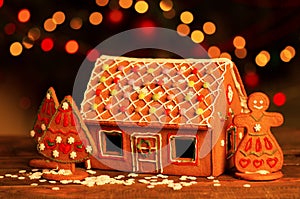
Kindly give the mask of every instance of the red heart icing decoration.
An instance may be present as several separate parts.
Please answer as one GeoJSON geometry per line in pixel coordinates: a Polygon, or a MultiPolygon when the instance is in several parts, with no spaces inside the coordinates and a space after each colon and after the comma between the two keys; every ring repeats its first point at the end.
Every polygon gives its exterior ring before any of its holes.
{"type": "Polygon", "coordinates": [[[261,160],[255,160],[254,159],[253,164],[256,168],[260,168],[258,167],[262,166],[263,162],[262,158],[261,160]]]}
{"type": "Polygon", "coordinates": [[[274,158],[268,158],[267,160],[267,164],[272,168],[277,164],[278,160],[278,158],[276,157],[274,158]]]}
{"type": "Polygon", "coordinates": [[[78,142],[74,142],[75,150],[81,152],[84,150],[84,146],[82,142],[80,141],[78,142]]]}
{"type": "Polygon", "coordinates": [[[239,164],[240,164],[242,168],[246,168],[250,163],[250,159],[241,158],[239,162],[239,164]]]}
{"type": "Polygon", "coordinates": [[[59,145],[59,150],[65,154],[66,154],[71,151],[71,145],[70,144],[66,144],[62,143],[60,144],[59,145]]]}

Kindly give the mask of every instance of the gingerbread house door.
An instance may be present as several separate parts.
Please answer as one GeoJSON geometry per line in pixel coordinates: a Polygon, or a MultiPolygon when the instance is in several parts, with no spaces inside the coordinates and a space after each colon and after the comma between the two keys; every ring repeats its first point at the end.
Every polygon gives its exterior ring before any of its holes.
{"type": "Polygon", "coordinates": [[[160,151],[161,145],[160,147],[161,141],[161,135],[157,134],[156,134],[134,133],[131,138],[132,149],[133,169],[134,172],[149,173],[159,173],[161,170],[161,149],[160,151]]]}

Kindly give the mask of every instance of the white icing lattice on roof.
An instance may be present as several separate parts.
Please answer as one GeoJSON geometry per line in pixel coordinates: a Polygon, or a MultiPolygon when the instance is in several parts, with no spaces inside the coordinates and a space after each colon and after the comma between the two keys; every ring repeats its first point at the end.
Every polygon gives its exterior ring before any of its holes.
{"type": "Polygon", "coordinates": [[[96,62],[87,87],[81,107],[81,113],[85,121],[136,123],[157,124],[164,125],[169,124],[184,125],[189,124],[199,126],[210,127],[210,121],[215,112],[215,103],[220,94],[226,71],[233,66],[232,62],[226,59],[162,59],[132,58],[108,56],[102,55],[96,62]]]}

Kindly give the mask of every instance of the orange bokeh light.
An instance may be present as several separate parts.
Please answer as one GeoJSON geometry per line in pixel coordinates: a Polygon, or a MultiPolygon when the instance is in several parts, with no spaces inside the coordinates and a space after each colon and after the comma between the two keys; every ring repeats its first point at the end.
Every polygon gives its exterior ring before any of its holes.
{"type": "Polygon", "coordinates": [[[58,11],[54,13],[52,17],[54,23],[58,24],[58,25],[63,23],[65,20],[65,15],[62,11],[58,11]]]}
{"type": "Polygon", "coordinates": [[[47,19],[44,23],[44,29],[49,32],[51,32],[55,30],[57,26],[54,22],[52,18],[47,19]]]}
{"type": "Polygon", "coordinates": [[[171,19],[175,17],[176,13],[177,12],[173,9],[172,9],[169,11],[163,12],[163,16],[167,19],[171,19]]]}
{"type": "Polygon", "coordinates": [[[233,44],[235,48],[240,49],[244,48],[246,44],[246,40],[241,36],[236,36],[233,41],[233,44]]]}
{"type": "Polygon", "coordinates": [[[241,49],[237,48],[236,48],[234,52],[237,58],[242,59],[244,59],[247,55],[247,50],[244,48],[239,48],[241,49]]]}
{"type": "Polygon", "coordinates": [[[222,52],[220,55],[220,58],[226,58],[231,60],[232,58],[230,54],[226,52],[222,52]]]}
{"type": "Polygon", "coordinates": [[[82,26],[82,19],[79,17],[74,17],[70,22],[70,27],[75,30],[77,30],[81,28],[82,26]]]}
{"type": "Polygon", "coordinates": [[[97,0],[95,1],[98,6],[106,6],[108,4],[109,0],[97,0]]]}
{"type": "Polygon", "coordinates": [[[216,46],[213,46],[209,47],[208,51],[208,55],[212,58],[218,58],[219,57],[221,53],[220,49],[216,46]]]}
{"type": "Polygon", "coordinates": [[[65,48],[66,52],[70,54],[74,54],[78,51],[79,47],[79,45],[77,41],[73,40],[70,40],[66,43],[65,48]]]}
{"type": "Polygon", "coordinates": [[[255,57],[255,61],[258,66],[262,67],[266,66],[266,65],[270,60],[270,56],[269,52],[268,52],[264,50],[262,51],[255,57]]]}
{"type": "Polygon", "coordinates": [[[190,24],[193,20],[194,18],[192,13],[188,11],[185,11],[181,13],[180,18],[181,21],[186,24],[190,24]]]}
{"type": "Polygon", "coordinates": [[[184,24],[179,24],[177,27],[177,33],[181,36],[185,36],[189,35],[190,31],[190,29],[188,25],[184,24]]]}
{"type": "Polygon", "coordinates": [[[18,20],[23,23],[25,23],[29,21],[31,15],[29,10],[27,9],[23,9],[19,11],[18,16],[18,20]]]}
{"type": "Polygon", "coordinates": [[[146,13],[148,10],[149,6],[147,2],[142,0],[141,1],[137,1],[134,7],[137,12],[141,14],[146,13]]]}
{"type": "Polygon", "coordinates": [[[18,56],[22,53],[23,49],[22,44],[19,42],[15,42],[13,43],[12,43],[10,47],[10,51],[11,55],[16,56],[18,56]]]}
{"type": "Polygon", "coordinates": [[[161,0],[159,5],[162,10],[166,12],[171,10],[173,7],[173,2],[170,0],[161,0]]]}
{"type": "Polygon", "coordinates": [[[206,24],[205,22],[203,26],[203,30],[206,34],[210,35],[214,34],[216,30],[216,26],[215,25],[213,22],[206,22],[206,24]]]}
{"type": "Polygon", "coordinates": [[[29,38],[34,41],[38,40],[40,38],[41,32],[39,28],[37,27],[33,27],[35,28],[32,28],[29,30],[27,35],[28,37],[29,38]]]}
{"type": "Polygon", "coordinates": [[[103,18],[102,14],[99,12],[93,12],[89,17],[89,22],[93,25],[98,25],[102,22],[103,18]]]}
{"type": "Polygon", "coordinates": [[[191,34],[191,38],[193,42],[197,43],[201,43],[204,39],[204,35],[202,31],[198,30],[194,30],[191,34]]]}
{"type": "Polygon", "coordinates": [[[124,8],[122,9],[127,9],[131,7],[133,3],[133,0],[119,0],[119,3],[120,7],[124,8]]]}

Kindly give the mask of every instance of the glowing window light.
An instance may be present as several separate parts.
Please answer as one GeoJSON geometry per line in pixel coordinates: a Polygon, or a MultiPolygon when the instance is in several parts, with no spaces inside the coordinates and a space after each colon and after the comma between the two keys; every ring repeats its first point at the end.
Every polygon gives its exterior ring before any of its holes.
{"type": "Polygon", "coordinates": [[[70,27],[75,30],[77,30],[81,28],[82,26],[82,19],[79,17],[74,17],[70,22],[70,27]]]}
{"type": "Polygon", "coordinates": [[[167,19],[171,19],[175,17],[176,15],[176,11],[173,9],[169,10],[171,11],[163,12],[163,16],[167,19]]]}
{"type": "Polygon", "coordinates": [[[22,52],[23,51],[23,47],[20,42],[15,42],[13,43],[12,43],[10,47],[10,51],[11,55],[15,56],[19,56],[22,52]]]}
{"type": "Polygon", "coordinates": [[[46,52],[48,52],[52,50],[54,46],[54,43],[52,39],[50,38],[44,38],[41,43],[41,49],[46,52]]]}
{"type": "Polygon", "coordinates": [[[241,49],[236,48],[234,52],[236,57],[240,59],[244,59],[247,55],[247,50],[245,48],[241,48],[241,49]]]}
{"type": "Polygon", "coordinates": [[[268,63],[270,59],[270,54],[266,51],[262,51],[255,57],[255,61],[258,66],[262,67],[266,66],[267,62],[268,63]]]}
{"type": "Polygon", "coordinates": [[[0,8],[3,6],[4,2],[4,0],[0,0],[0,8]]]}
{"type": "Polygon", "coordinates": [[[244,48],[246,44],[246,40],[241,36],[236,36],[233,41],[233,44],[235,48],[240,49],[244,48]]]}
{"type": "Polygon", "coordinates": [[[209,47],[208,51],[208,55],[212,58],[218,58],[219,57],[221,53],[220,49],[216,46],[213,46],[209,47]]]}
{"type": "Polygon", "coordinates": [[[226,58],[231,60],[232,58],[230,54],[226,52],[222,52],[220,55],[220,58],[226,58]]]}
{"type": "Polygon", "coordinates": [[[145,13],[145,11],[146,13],[149,7],[148,3],[147,2],[142,0],[143,1],[137,1],[134,7],[137,12],[141,14],[145,13]]]}
{"type": "Polygon", "coordinates": [[[96,4],[99,6],[106,6],[109,2],[109,0],[96,0],[96,4]]]}
{"type": "Polygon", "coordinates": [[[173,2],[170,0],[161,0],[159,4],[160,8],[164,11],[166,12],[171,10],[173,7],[173,2]]]}
{"type": "Polygon", "coordinates": [[[31,15],[29,10],[27,9],[23,9],[19,11],[18,16],[18,20],[23,23],[25,23],[29,21],[30,17],[30,15],[31,15]]]}
{"type": "Polygon", "coordinates": [[[184,24],[179,24],[177,27],[177,33],[181,36],[185,36],[189,35],[190,31],[190,29],[188,25],[184,24]]]}
{"type": "Polygon", "coordinates": [[[112,10],[111,12],[110,10],[109,16],[109,20],[114,23],[118,23],[122,21],[123,17],[123,13],[119,10],[112,10]]]}
{"type": "Polygon", "coordinates": [[[191,34],[191,38],[193,42],[197,43],[201,43],[204,39],[204,35],[202,31],[198,30],[194,30],[191,34]]]}
{"type": "Polygon", "coordinates": [[[47,32],[51,32],[55,30],[57,26],[52,19],[53,18],[48,18],[50,19],[45,20],[44,24],[44,28],[47,32]]]}
{"type": "Polygon", "coordinates": [[[203,29],[204,33],[209,34],[207,35],[211,35],[215,33],[216,29],[216,27],[214,23],[212,22],[205,22],[203,26],[203,29]]]}
{"type": "Polygon", "coordinates": [[[8,35],[11,35],[15,33],[16,29],[16,25],[13,23],[10,23],[6,24],[4,28],[4,32],[8,35]]]}
{"type": "Polygon", "coordinates": [[[193,20],[194,18],[192,13],[188,11],[185,11],[181,13],[180,18],[181,21],[186,24],[190,24],[193,20]]]}
{"type": "Polygon", "coordinates": [[[280,92],[276,93],[273,97],[273,101],[276,106],[283,106],[285,104],[286,100],[286,96],[283,92],[280,92]]]}
{"type": "Polygon", "coordinates": [[[60,11],[58,11],[54,13],[52,17],[54,23],[56,23],[58,25],[62,24],[65,20],[65,16],[64,12],[60,11]]]}
{"type": "Polygon", "coordinates": [[[41,34],[41,32],[39,28],[37,27],[33,27],[35,28],[32,28],[29,30],[27,35],[28,37],[29,38],[33,41],[35,41],[39,39],[41,34]]]}
{"type": "Polygon", "coordinates": [[[98,12],[93,12],[89,17],[89,22],[93,25],[98,25],[102,22],[103,18],[102,14],[98,12]]]}
{"type": "Polygon", "coordinates": [[[22,45],[27,49],[29,49],[33,47],[34,41],[27,37],[24,37],[22,41],[22,45]]]}
{"type": "Polygon", "coordinates": [[[119,0],[119,3],[120,7],[124,8],[122,9],[127,9],[131,7],[133,3],[133,1],[131,0],[119,0]]]}
{"type": "Polygon", "coordinates": [[[78,51],[79,47],[79,43],[78,45],[77,41],[73,40],[70,40],[66,43],[65,48],[66,52],[70,54],[74,54],[78,51]]]}

